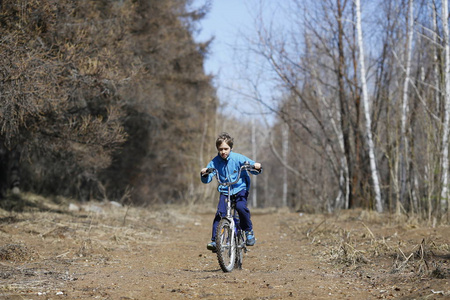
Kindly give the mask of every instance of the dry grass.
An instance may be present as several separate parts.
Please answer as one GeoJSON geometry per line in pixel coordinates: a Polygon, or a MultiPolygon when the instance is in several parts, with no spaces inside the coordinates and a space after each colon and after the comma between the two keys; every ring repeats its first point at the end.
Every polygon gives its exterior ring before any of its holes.
{"type": "Polygon", "coordinates": [[[408,219],[405,215],[398,216],[382,215],[375,212],[365,211],[348,211],[333,215],[323,215],[321,219],[316,215],[308,215],[301,217],[297,223],[287,222],[285,226],[292,235],[300,237],[312,244],[317,245],[317,256],[323,260],[334,264],[336,268],[343,268],[348,271],[357,270],[368,273],[377,273],[375,266],[384,266],[377,272],[384,272],[381,278],[387,273],[393,276],[409,278],[413,276],[419,280],[426,278],[449,279],[450,275],[449,261],[450,257],[449,234],[450,227],[444,224],[437,226],[431,227],[425,222],[416,217],[408,219]]]}
{"type": "Polygon", "coordinates": [[[16,244],[7,244],[1,247],[0,248],[0,261],[7,261],[20,262],[27,261],[31,260],[36,257],[36,253],[33,251],[29,249],[24,245],[16,244]]]}

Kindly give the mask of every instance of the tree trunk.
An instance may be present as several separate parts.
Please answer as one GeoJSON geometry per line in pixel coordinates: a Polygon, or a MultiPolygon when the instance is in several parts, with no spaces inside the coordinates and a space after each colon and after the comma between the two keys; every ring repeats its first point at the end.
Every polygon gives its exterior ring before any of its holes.
{"type": "MultiPolygon", "coordinates": [[[[256,157],[257,153],[256,148],[256,129],[255,120],[256,119],[252,118],[252,155],[253,157],[252,158],[255,162],[257,158],[256,157]]],[[[253,207],[257,207],[257,190],[256,185],[257,187],[257,176],[254,176],[253,179],[253,184],[252,195],[253,193],[252,200],[252,205],[253,207]]]]}
{"type": "MultiPolygon", "coordinates": [[[[288,165],[288,161],[289,133],[289,128],[287,124],[283,122],[282,127],[282,157],[285,165],[288,165]]],[[[287,206],[287,199],[288,183],[288,179],[287,168],[283,168],[283,187],[282,202],[282,206],[285,207],[287,206]]]]}
{"type": "Polygon", "coordinates": [[[342,11],[340,0],[337,0],[338,14],[338,51],[339,55],[338,66],[338,81],[340,112],[339,119],[340,117],[343,147],[345,158],[345,165],[343,164],[345,171],[345,183],[340,184],[341,190],[344,186],[347,190],[345,192],[346,199],[345,208],[352,208],[353,204],[353,194],[354,188],[351,180],[354,170],[351,158],[350,128],[350,116],[348,106],[347,98],[345,94],[344,75],[345,58],[344,51],[344,35],[342,11]]]}
{"type": "Polygon", "coordinates": [[[444,212],[446,208],[448,199],[448,147],[449,129],[450,107],[450,82],[449,77],[450,67],[449,40],[448,17],[448,4],[447,0],[442,0],[442,19],[443,35],[444,57],[444,66],[445,70],[443,75],[445,84],[444,90],[444,94],[445,98],[444,101],[445,105],[444,118],[443,130],[442,143],[442,158],[441,162],[442,166],[442,184],[441,195],[440,199],[441,211],[444,212]]]}
{"type": "Polygon", "coordinates": [[[359,54],[360,68],[360,72],[362,92],[363,98],[362,96],[366,122],[366,131],[370,163],[373,185],[375,196],[376,206],[376,210],[381,213],[383,210],[380,187],[379,183],[378,172],[375,159],[374,146],[372,135],[371,126],[371,118],[368,95],[366,82],[366,78],[364,59],[364,52],[362,35],[361,20],[360,0],[355,0],[356,12],[357,24],[356,22],[358,37],[359,54]]]}
{"type": "Polygon", "coordinates": [[[413,32],[413,0],[409,0],[408,11],[407,45],[406,52],[406,70],[403,93],[402,113],[401,118],[400,148],[399,150],[400,156],[400,172],[399,176],[400,180],[399,187],[400,185],[400,192],[397,197],[396,210],[397,213],[400,213],[400,205],[404,204],[404,199],[406,190],[407,182],[407,167],[409,158],[408,151],[408,141],[406,129],[408,113],[409,109],[408,100],[408,91],[410,79],[411,65],[412,48],[413,32]]]}
{"type": "MultiPolygon", "coordinates": [[[[435,90],[434,92],[435,108],[434,106],[436,112],[441,111],[441,100],[439,91],[440,83],[439,61],[439,57],[438,53],[440,45],[437,40],[438,29],[437,18],[437,10],[434,0],[429,4],[431,8],[431,13],[433,33],[432,37],[433,43],[433,58],[434,68],[433,66],[435,80],[434,81],[435,90]]],[[[436,176],[435,177],[434,172],[430,171],[429,177],[432,184],[429,189],[428,196],[428,220],[431,224],[432,219],[433,207],[438,207],[439,197],[432,197],[435,195],[434,188],[435,183],[438,187],[438,180],[435,180],[436,176]]],[[[427,148],[431,147],[427,143],[427,148]]],[[[429,170],[434,170],[431,166],[429,170]]]]}

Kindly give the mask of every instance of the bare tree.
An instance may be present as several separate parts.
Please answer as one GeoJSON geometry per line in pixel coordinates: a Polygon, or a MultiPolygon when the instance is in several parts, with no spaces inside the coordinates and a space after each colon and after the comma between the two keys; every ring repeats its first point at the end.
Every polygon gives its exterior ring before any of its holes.
{"type": "MultiPolygon", "coordinates": [[[[276,115],[270,138],[266,141],[273,155],[266,164],[273,170],[281,165],[276,174],[282,174],[283,170],[289,172],[287,200],[292,207],[304,209],[313,203],[321,209],[356,207],[373,208],[381,212],[395,207],[400,213],[418,213],[434,221],[433,214],[447,205],[448,183],[448,157],[447,149],[449,129],[444,130],[450,120],[446,103],[447,68],[445,47],[449,39],[441,39],[441,31],[448,26],[426,7],[431,2],[403,1],[365,1],[362,14],[360,1],[336,0],[303,1],[291,0],[285,19],[290,20],[289,27],[281,31],[276,25],[276,20],[267,22],[260,16],[256,18],[255,38],[247,38],[249,58],[258,57],[262,72],[250,79],[249,90],[240,90],[240,95],[257,102],[276,115]],[[276,81],[271,87],[278,92],[265,99],[263,91],[257,89],[261,73],[276,81]],[[283,154],[283,124],[289,124],[288,165],[283,154]]],[[[277,194],[283,194],[283,179],[272,177],[276,184],[277,194]]]]}
{"type": "MultiPolygon", "coordinates": [[[[287,124],[283,123],[282,126],[282,158],[284,163],[282,164],[286,165],[289,165],[288,159],[289,147],[289,128],[287,124]]],[[[287,205],[288,183],[288,170],[287,168],[283,168],[283,180],[282,201],[282,206],[286,207],[287,205]]]]}
{"type": "Polygon", "coordinates": [[[448,167],[449,161],[448,157],[449,147],[448,142],[449,138],[450,124],[450,79],[449,75],[450,69],[450,44],[449,40],[448,17],[448,4],[447,0],[442,0],[442,22],[443,34],[444,60],[444,75],[443,73],[445,83],[443,92],[444,96],[444,101],[445,105],[444,110],[444,119],[442,137],[442,158],[441,162],[442,168],[442,186],[441,193],[440,197],[441,201],[440,203],[442,211],[445,211],[448,201],[448,167]]]}
{"type": "Polygon", "coordinates": [[[413,29],[414,21],[413,4],[413,0],[408,0],[408,18],[407,37],[405,77],[403,92],[403,98],[401,118],[400,145],[400,150],[399,148],[400,156],[400,185],[400,191],[398,194],[396,207],[397,209],[397,213],[400,213],[400,207],[401,203],[403,203],[406,190],[407,180],[407,166],[409,159],[408,140],[406,128],[409,108],[408,101],[408,91],[410,83],[411,62],[412,52],[412,46],[414,27],[413,29]]]}
{"type": "Polygon", "coordinates": [[[364,110],[365,114],[366,122],[366,139],[367,139],[370,163],[372,174],[373,187],[375,195],[376,207],[378,213],[383,211],[379,181],[378,172],[374,151],[374,146],[372,134],[370,106],[368,96],[366,81],[366,75],[364,59],[365,59],[364,55],[363,38],[361,24],[361,13],[360,2],[359,0],[355,0],[356,12],[356,23],[358,35],[359,56],[361,85],[363,97],[364,110]]]}

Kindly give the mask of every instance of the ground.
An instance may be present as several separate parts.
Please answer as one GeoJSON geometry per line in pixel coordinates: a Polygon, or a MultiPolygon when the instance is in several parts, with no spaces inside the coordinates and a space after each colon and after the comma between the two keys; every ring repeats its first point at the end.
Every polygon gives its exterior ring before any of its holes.
{"type": "Polygon", "coordinates": [[[216,255],[206,250],[206,245],[209,240],[214,209],[210,207],[171,206],[142,208],[118,206],[115,202],[90,203],[69,207],[67,200],[56,204],[42,204],[43,200],[37,196],[28,198],[34,206],[0,210],[0,299],[244,299],[450,299],[450,226],[422,223],[413,218],[392,217],[364,211],[344,211],[331,215],[294,212],[284,209],[251,209],[257,243],[244,256],[243,269],[227,273],[221,272],[216,255]]]}

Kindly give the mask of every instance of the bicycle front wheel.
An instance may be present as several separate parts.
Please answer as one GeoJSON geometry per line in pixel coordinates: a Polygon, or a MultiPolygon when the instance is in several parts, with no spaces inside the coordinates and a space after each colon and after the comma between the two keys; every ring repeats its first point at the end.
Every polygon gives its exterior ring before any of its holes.
{"type": "Polygon", "coordinates": [[[243,259],[243,255],[245,247],[244,233],[242,230],[238,230],[237,238],[236,251],[236,258],[235,267],[238,269],[242,269],[243,259]]]}
{"type": "Polygon", "coordinates": [[[236,246],[235,235],[231,226],[230,221],[226,219],[222,219],[219,223],[217,228],[216,237],[216,242],[218,261],[221,268],[224,272],[230,272],[233,270],[236,258],[236,246]]]}

